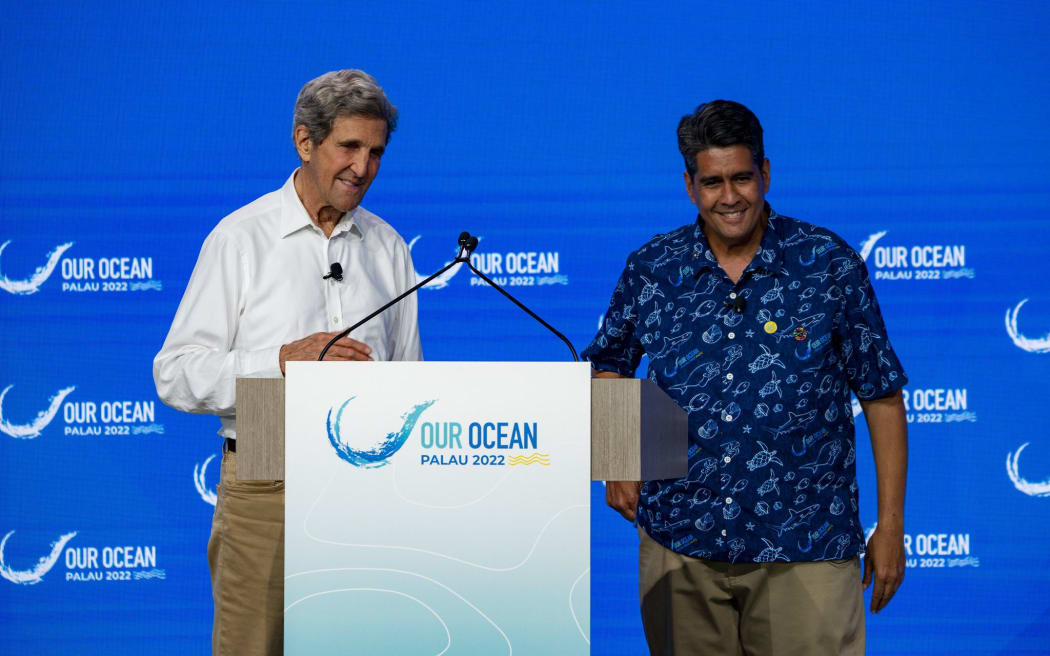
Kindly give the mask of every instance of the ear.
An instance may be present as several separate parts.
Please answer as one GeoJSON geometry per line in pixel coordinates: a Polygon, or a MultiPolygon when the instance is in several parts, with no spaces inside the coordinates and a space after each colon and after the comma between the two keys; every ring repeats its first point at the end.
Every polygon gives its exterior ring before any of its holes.
{"type": "Polygon", "coordinates": [[[309,132],[305,125],[300,124],[295,127],[293,134],[293,140],[298,154],[300,158],[304,163],[309,161],[312,151],[313,144],[310,138],[309,132]]]}
{"type": "Polygon", "coordinates": [[[762,165],[761,172],[764,183],[764,193],[768,193],[770,185],[770,163],[768,158],[765,158],[762,165]]]}
{"type": "Polygon", "coordinates": [[[687,169],[684,173],[684,180],[687,193],[691,201],[696,205],[696,200],[693,194],[692,177],[687,169]]]}

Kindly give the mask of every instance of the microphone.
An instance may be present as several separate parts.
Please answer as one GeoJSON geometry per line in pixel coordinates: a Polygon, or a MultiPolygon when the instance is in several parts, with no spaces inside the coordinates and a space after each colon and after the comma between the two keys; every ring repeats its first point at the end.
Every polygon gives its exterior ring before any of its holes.
{"type": "MultiPolygon", "coordinates": [[[[548,329],[566,344],[570,350],[575,361],[580,362],[576,351],[569,340],[562,334],[473,266],[470,260],[470,255],[476,248],[479,242],[478,238],[464,231],[459,236],[458,243],[460,250],[456,257],[436,272],[415,285],[366,317],[338,334],[327,343],[316,360],[323,361],[328,351],[335,342],[345,337],[354,330],[385,311],[445,272],[456,264],[463,263],[475,274],[489,284],[548,329]]],[[[341,266],[337,263],[333,263],[332,271],[341,275],[341,266]]]]}
{"type": "Polygon", "coordinates": [[[340,263],[335,262],[330,265],[330,270],[328,274],[322,276],[322,279],[325,280],[332,278],[340,283],[343,279],[343,273],[342,268],[340,263]]]}
{"type": "Polygon", "coordinates": [[[475,250],[479,242],[478,238],[469,234],[469,232],[464,231],[459,235],[458,243],[462,250],[465,250],[468,256],[475,250]]]}
{"type": "Polygon", "coordinates": [[[499,285],[490,279],[475,267],[469,260],[469,254],[478,245],[478,239],[464,232],[460,237],[460,245],[469,252],[465,262],[466,266],[476,275],[511,301],[550,331],[568,346],[575,362],[579,362],[578,354],[569,340],[561,333],[531,310],[499,285]]]}
{"type": "Polygon", "coordinates": [[[727,299],[724,303],[725,307],[734,311],[738,314],[742,314],[746,307],[746,300],[743,296],[738,296],[731,301],[727,299]]]}

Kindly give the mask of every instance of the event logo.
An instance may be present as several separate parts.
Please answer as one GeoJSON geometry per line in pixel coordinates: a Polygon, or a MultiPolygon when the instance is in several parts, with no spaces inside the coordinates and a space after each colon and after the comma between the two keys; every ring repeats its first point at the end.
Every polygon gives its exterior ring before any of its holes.
{"type": "Polygon", "coordinates": [[[203,500],[210,505],[215,506],[217,502],[217,492],[207,486],[205,476],[206,470],[209,464],[217,455],[212,453],[202,464],[195,464],[193,475],[195,488],[203,500]]]}
{"type": "Polygon", "coordinates": [[[64,534],[51,543],[49,552],[40,557],[34,567],[18,570],[9,565],[10,555],[5,552],[9,539],[16,531],[8,532],[0,543],[0,576],[16,584],[29,585],[39,583],[60,561],[66,567],[64,581],[140,581],[166,578],[165,570],[157,568],[157,549],[154,545],[67,546],[67,543],[79,534],[75,531],[64,534]]]}
{"type": "MultiPolygon", "coordinates": [[[[1041,338],[1030,338],[1023,335],[1018,328],[1018,315],[1021,308],[1029,299],[1026,298],[1019,302],[1012,311],[1007,309],[1005,317],[1005,326],[1008,334],[1015,345],[1022,350],[1032,353],[1050,353],[1050,333],[1041,338]]],[[[1025,442],[1016,451],[1007,455],[1006,466],[1007,474],[1016,489],[1027,495],[1037,497],[1050,497],[1050,478],[1041,482],[1030,482],[1021,476],[1018,463],[1021,452],[1031,443],[1025,442]]]]}
{"type": "MultiPolygon", "coordinates": [[[[512,251],[508,252],[474,252],[469,259],[472,265],[499,285],[506,287],[568,285],[568,276],[560,272],[560,253],[556,251],[512,251]]],[[[463,264],[457,264],[426,285],[425,289],[439,290],[449,286],[451,280],[459,271],[463,264]]],[[[486,282],[475,276],[471,276],[469,286],[487,286],[486,282]]],[[[417,235],[409,243],[410,251],[422,237],[417,235]]],[[[427,277],[416,270],[415,274],[418,283],[427,277]]]]}
{"type": "MultiPolygon", "coordinates": [[[[447,287],[450,281],[458,272],[463,263],[457,263],[448,270],[424,286],[424,289],[438,290],[447,287]]],[[[416,280],[417,284],[425,280],[428,276],[415,271],[416,280]]],[[[410,252],[416,243],[422,236],[417,234],[409,243],[410,252]]],[[[450,260],[444,264],[447,264],[453,260],[450,260]]]]}
{"type": "MultiPolygon", "coordinates": [[[[46,262],[38,268],[26,279],[11,279],[0,272],[0,288],[15,295],[29,295],[37,292],[58,268],[62,281],[61,292],[113,292],[162,291],[162,282],[153,278],[153,257],[62,257],[75,242],[67,242],[56,247],[48,254],[46,262]]],[[[9,240],[0,245],[0,256],[11,242],[9,240]]]]}
{"type": "MultiPolygon", "coordinates": [[[[29,295],[37,292],[42,284],[47,281],[58,264],[63,253],[72,246],[74,242],[68,242],[55,247],[48,255],[45,264],[37,268],[29,278],[22,280],[12,280],[0,272],[0,288],[10,293],[18,295],[29,295]]],[[[0,257],[6,247],[12,242],[9,240],[0,245],[0,257]]]]}
{"type": "MultiPolygon", "coordinates": [[[[420,421],[422,413],[435,404],[436,400],[425,401],[402,413],[400,429],[389,433],[379,441],[358,438],[352,446],[346,435],[348,426],[344,421],[344,412],[356,396],[351,396],[337,408],[330,408],[327,418],[327,432],[329,441],[339,457],[357,467],[372,468],[384,466],[407,442],[418,424],[418,446],[421,451],[419,465],[476,466],[550,466],[550,454],[535,451],[538,447],[538,422],[504,421],[420,421]],[[368,445],[361,449],[361,442],[368,445]],[[522,453],[531,449],[533,453],[522,453]]],[[[203,489],[203,477],[197,490],[203,489]]]]}
{"type": "Polygon", "coordinates": [[[1018,328],[1018,314],[1020,309],[1029,299],[1026,298],[1019,302],[1013,310],[1007,309],[1005,319],[1005,326],[1008,334],[1015,345],[1023,350],[1033,353],[1050,353],[1050,331],[1043,338],[1030,338],[1023,335],[1018,328]]]}
{"type": "Polygon", "coordinates": [[[510,466],[529,466],[533,465],[550,466],[550,459],[549,454],[537,453],[520,456],[509,456],[508,461],[510,466]]]}
{"type": "Polygon", "coordinates": [[[401,415],[402,424],[399,430],[388,433],[385,437],[373,446],[362,449],[353,448],[343,437],[343,415],[346,408],[356,397],[351,396],[339,406],[338,412],[333,407],[329,410],[326,424],[329,441],[340,458],[360,468],[374,468],[386,465],[390,459],[406,442],[421,414],[435,403],[436,399],[418,404],[401,415]]]}
{"type": "Polygon", "coordinates": [[[48,407],[39,413],[32,422],[25,424],[15,424],[8,421],[3,412],[3,400],[14,385],[8,385],[0,394],[0,431],[16,439],[33,439],[40,436],[41,432],[52,422],[59,410],[65,398],[77,388],[71,386],[60,390],[50,398],[48,407]]]}
{"type": "Polygon", "coordinates": [[[977,419],[976,412],[968,408],[968,390],[964,388],[940,388],[916,389],[904,388],[902,392],[908,423],[945,423],[966,422],[975,423],[977,419]]]}
{"type": "MultiPolygon", "coordinates": [[[[970,567],[980,567],[980,559],[971,552],[971,535],[967,533],[919,533],[911,534],[905,533],[904,538],[906,568],[931,569],[970,567]]],[[[869,541],[877,526],[877,522],[865,531],[865,541],[869,541]]]]}
{"type": "Polygon", "coordinates": [[[870,235],[862,244],[859,255],[869,264],[874,264],[874,280],[946,280],[958,278],[975,278],[974,269],[966,267],[966,246],[961,244],[942,244],[876,245],[889,231],[881,231],[870,235]]]}
{"type": "Polygon", "coordinates": [[[16,570],[9,566],[5,559],[4,551],[9,539],[16,531],[12,530],[8,532],[0,542],[0,576],[16,584],[23,585],[32,585],[41,582],[43,577],[51,570],[58,560],[64,547],[71,539],[77,535],[75,531],[61,535],[58,539],[52,542],[48,553],[39,558],[35,566],[22,570],[16,570]]]}
{"type": "Polygon", "coordinates": [[[1018,462],[1021,453],[1030,443],[1026,442],[1019,447],[1015,452],[1007,455],[1006,465],[1007,473],[1015,488],[1027,495],[1035,497],[1050,497],[1050,478],[1041,482],[1029,482],[1020,475],[1018,462]]]}
{"type": "MultiPolygon", "coordinates": [[[[560,272],[560,253],[556,251],[522,251],[518,252],[493,252],[475,253],[471,255],[471,264],[501,286],[530,286],[569,285],[568,276],[560,272]]],[[[473,277],[470,282],[471,286],[487,286],[483,280],[473,277]]]]}
{"type": "Polygon", "coordinates": [[[448,421],[426,421],[421,423],[419,433],[420,465],[501,467],[506,466],[550,466],[550,454],[538,452],[538,421],[472,421],[468,422],[448,421]],[[533,453],[521,453],[530,449],[533,453]]]}
{"type": "Polygon", "coordinates": [[[65,400],[77,387],[71,386],[60,390],[50,398],[47,408],[39,412],[33,420],[27,423],[15,423],[9,420],[3,406],[8,394],[16,386],[8,384],[0,394],[0,431],[16,439],[33,439],[39,437],[60,415],[64,436],[118,436],[156,434],[164,434],[164,426],[155,422],[155,402],[151,400],[127,400],[89,401],[65,400]]]}

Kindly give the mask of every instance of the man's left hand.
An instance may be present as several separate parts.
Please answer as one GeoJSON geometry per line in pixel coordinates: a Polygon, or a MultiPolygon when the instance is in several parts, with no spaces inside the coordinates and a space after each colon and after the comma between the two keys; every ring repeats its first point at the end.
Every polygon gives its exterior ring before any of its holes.
{"type": "Polygon", "coordinates": [[[905,558],[903,528],[893,529],[878,525],[868,542],[864,563],[863,585],[866,590],[874,579],[871,600],[871,613],[878,613],[888,604],[903,581],[905,570],[905,558]]]}

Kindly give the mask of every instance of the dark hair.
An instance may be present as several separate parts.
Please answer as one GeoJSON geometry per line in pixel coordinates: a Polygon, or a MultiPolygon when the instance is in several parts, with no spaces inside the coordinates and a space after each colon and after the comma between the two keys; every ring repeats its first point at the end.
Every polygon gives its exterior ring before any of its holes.
{"type": "Polygon", "coordinates": [[[741,145],[749,148],[754,164],[760,168],[764,159],[763,130],[757,117],[745,106],[736,102],[724,100],[715,100],[710,102],[700,104],[692,114],[684,116],[680,121],[677,130],[678,143],[679,149],[684,158],[686,168],[691,178],[696,175],[696,154],[713,146],[722,148],[741,145]]]}

